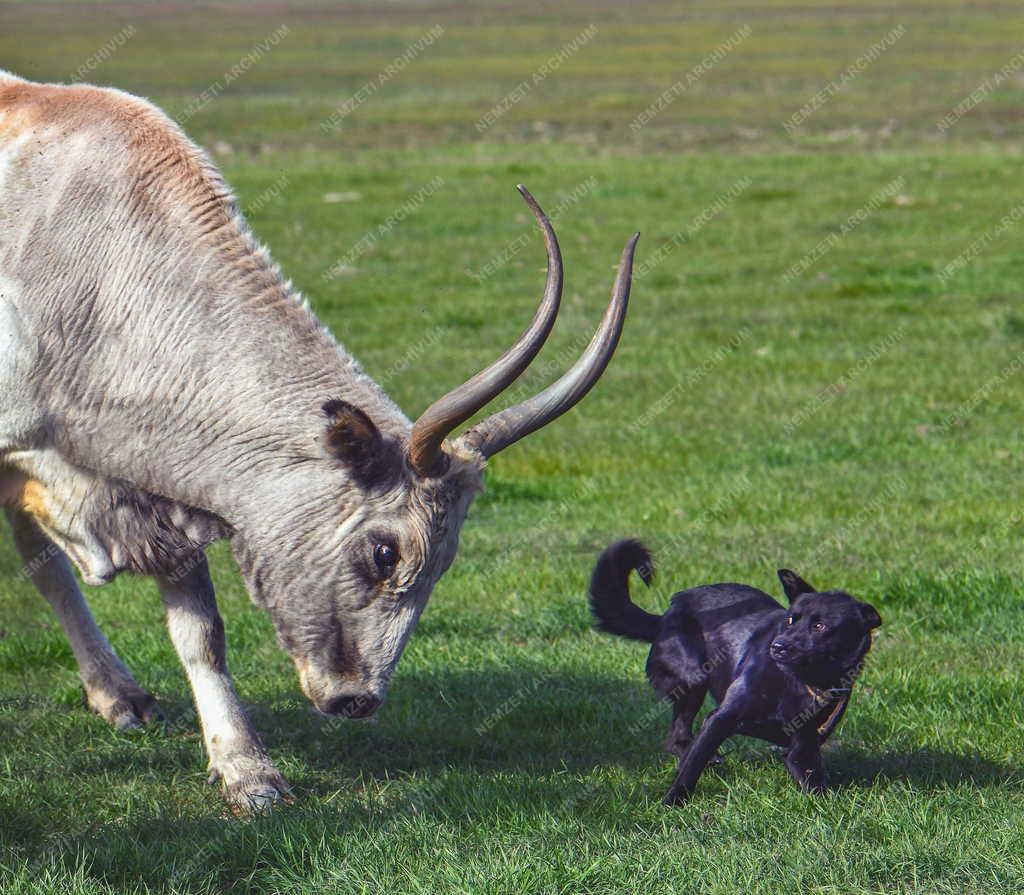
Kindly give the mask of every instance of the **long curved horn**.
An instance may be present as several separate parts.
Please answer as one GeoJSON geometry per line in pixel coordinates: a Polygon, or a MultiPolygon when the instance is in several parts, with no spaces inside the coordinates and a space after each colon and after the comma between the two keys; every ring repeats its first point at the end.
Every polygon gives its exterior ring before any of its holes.
{"type": "Polygon", "coordinates": [[[526,188],[520,184],[517,188],[531,209],[543,233],[547,254],[547,277],[543,296],[532,321],[519,338],[498,360],[430,405],[416,421],[411,432],[408,451],[410,464],[420,475],[430,475],[442,454],[442,443],[448,434],[511,384],[527,367],[541,349],[553,326],[559,309],[562,289],[563,273],[561,253],[554,231],[546,215],[526,188]]]}
{"type": "Polygon", "coordinates": [[[468,447],[490,457],[527,435],[544,426],[566,412],[582,399],[602,375],[616,348],[621,333],[628,304],[634,252],[640,234],[636,233],[627,243],[623,251],[610,302],[600,324],[591,341],[574,366],[559,379],[535,396],[485,419],[464,434],[461,440],[468,447]]]}

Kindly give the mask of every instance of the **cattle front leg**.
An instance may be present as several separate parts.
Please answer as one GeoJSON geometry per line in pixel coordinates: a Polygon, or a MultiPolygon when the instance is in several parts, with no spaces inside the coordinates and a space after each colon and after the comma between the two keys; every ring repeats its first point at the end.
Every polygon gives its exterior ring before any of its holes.
{"type": "Polygon", "coordinates": [[[40,530],[29,516],[17,510],[7,509],[16,547],[24,565],[23,570],[52,607],[67,637],[78,665],[88,705],[117,730],[139,729],[143,724],[162,719],[162,714],[153,697],[140,687],[95,622],[65,554],[40,530]]]}
{"type": "Polygon", "coordinates": [[[177,575],[158,578],[171,638],[191,685],[210,763],[211,781],[221,779],[225,797],[234,810],[244,813],[266,810],[273,803],[288,797],[289,787],[266,753],[240,702],[227,669],[224,629],[217,607],[205,559],[200,553],[187,564],[193,567],[177,575]]]}

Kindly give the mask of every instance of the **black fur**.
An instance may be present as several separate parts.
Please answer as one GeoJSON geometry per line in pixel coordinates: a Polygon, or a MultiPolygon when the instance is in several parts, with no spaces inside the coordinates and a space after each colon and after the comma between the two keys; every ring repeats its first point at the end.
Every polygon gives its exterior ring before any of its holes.
{"type": "Polygon", "coordinates": [[[628,592],[628,575],[634,569],[648,586],[653,577],[653,564],[650,554],[641,542],[634,540],[623,540],[602,553],[593,572],[590,589],[590,608],[599,630],[636,640],[653,642],[662,618],[642,610],[631,601],[628,592]]]}
{"type": "Polygon", "coordinates": [[[673,723],[665,748],[679,758],[677,776],[664,801],[673,806],[691,796],[701,773],[728,736],[742,734],[766,740],[786,748],[785,763],[792,777],[804,791],[819,792],[826,787],[820,749],[844,714],[853,684],[871,644],[871,631],[882,623],[874,608],[842,591],[817,592],[790,570],[778,571],[791,606],[788,610],[763,591],[745,585],[730,583],[703,586],[676,593],[667,612],[659,618],[634,605],[628,593],[628,575],[635,568],[647,584],[653,572],[650,554],[639,541],[620,541],[601,553],[592,578],[590,604],[600,630],[652,643],[646,671],[654,689],[673,704],[673,723]],[[694,738],[692,724],[709,691],[717,704],[694,738]]]}

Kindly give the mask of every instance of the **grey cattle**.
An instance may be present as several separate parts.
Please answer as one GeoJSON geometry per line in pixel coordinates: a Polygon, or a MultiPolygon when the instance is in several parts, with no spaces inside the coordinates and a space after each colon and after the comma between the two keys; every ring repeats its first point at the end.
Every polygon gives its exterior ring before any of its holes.
{"type": "Polygon", "coordinates": [[[93,620],[72,572],[72,563],[89,585],[102,585],[124,570],[155,576],[164,602],[169,632],[191,683],[213,775],[221,779],[229,803],[241,809],[270,804],[289,792],[240,705],[226,666],[224,633],[202,549],[215,540],[228,538],[253,601],[269,610],[280,644],[294,659],[303,691],[322,712],[359,717],[373,714],[384,695],[397,660],[436,582],[454,559],[459,531],[490,456],[559,416],[579,401],[601,375],[618,342],[628,301],[635,235],[624,249],[610,304],[589,346],[568,373],[540,393],[479,423],[458,437],[447,437],[518,377],[538,352],[556,320],[563,278],[559,246],[546,216],[523,189],[545,238],[548,257],[547,287],[531,324],[500,359],[410,420],[315,318],[250,233],[228,189],[209,159],[152,104],[116,90],[31,83],[0,71],[0,491],[26,571],[56,611],[71,643],[90,706],[117,728],[138,726],[159,715],[153,699],[138,685],[93,620]]]}

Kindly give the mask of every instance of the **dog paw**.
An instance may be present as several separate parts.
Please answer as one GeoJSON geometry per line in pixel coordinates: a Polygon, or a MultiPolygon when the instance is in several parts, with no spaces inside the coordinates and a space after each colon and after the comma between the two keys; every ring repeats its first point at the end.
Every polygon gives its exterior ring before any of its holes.
{"type": "Polygon", "coordinates": [[[689,799],[691,794],[683,790],[675,789],[671,789],[666,795],[663,800],[663,804],[667,807],[679,807],[685,804],[689,799]]]}
{"type": "Polygon", "coordinates": [[[680,759],[684,758],[693,741],[692,737],[684,740],[671,738],[665,741],[664,749],[670,754],[680,759]]]}

